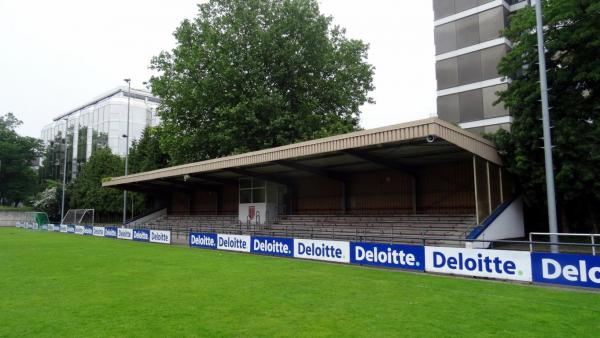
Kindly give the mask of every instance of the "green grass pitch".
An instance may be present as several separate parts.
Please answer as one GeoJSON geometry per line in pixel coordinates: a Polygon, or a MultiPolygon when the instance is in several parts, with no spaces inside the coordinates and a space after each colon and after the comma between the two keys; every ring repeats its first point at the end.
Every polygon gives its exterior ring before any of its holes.
{"type": "Polygon", "coordinates": [[[598,337],[600,333],[600,293],[377,269],[300,260],[241,254],[58,233],[37,232],[13,228],[0,228],[0,337],[35,336],[70,337],[106,336],[175,337],[201,336],[220,337],[286,336],[441,337],[449,336],[516,337],[598,337]]]}

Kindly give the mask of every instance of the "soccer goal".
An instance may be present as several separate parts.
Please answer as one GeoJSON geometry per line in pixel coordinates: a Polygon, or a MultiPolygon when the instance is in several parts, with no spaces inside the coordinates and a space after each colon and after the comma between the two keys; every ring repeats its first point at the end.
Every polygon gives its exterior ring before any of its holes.
{"type": "Polygon", "coordinates": [[[38,229],[43,227],[43,226],[48,224],[48,215],[44,212],[24,212],[17,220],[16,225],[17,227],[31,229],[38,229]]]}
{"type": "Polygon", "coordinates": [[[60,224],[86,225],[94,225],[94,213],[95,209],[69,209],[62,220],[60,224]]]}

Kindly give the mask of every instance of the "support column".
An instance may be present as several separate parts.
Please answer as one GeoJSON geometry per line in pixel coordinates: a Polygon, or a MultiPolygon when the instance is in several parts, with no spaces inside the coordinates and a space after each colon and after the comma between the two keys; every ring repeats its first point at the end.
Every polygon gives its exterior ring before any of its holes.
{"type": "Polygon", "coordinates": [[[290,184],[290,185],[287,186],[287,192],[288,196],[287,201],[286,200],[287,206],[286,211],[288,215],[294,214],[295,210],[296,196],[296,191],[295,187],[290,184]]]}
{"type": "Polygon", "coordinates": [[[412,183],[412,202],[413,214],[417,215],[417,199],[418,201],[417,192],[417,178],[415,177],[413,177],[411,181],[412,183]]]}
{"type": "Polygon", "coordinates": [[[473,155],[473,163],[474,191],[475,200],[476,216],[476,224],[479,224],[479,214],[478,195],[477,175],[476,157],[477,156],[473,155]]]}
{"type": "Polygon", "coordinates": [[[342,213],[345,214],[347,213],[348,209],[348,183],[346,182],[341,182],[342,188],[341,205],[342,213]]]}
{"type": "Polygon", "coordinates": [[[491,215],[492,211],[492,204],[491,191],[490,176],[490,172],[489,161],[486,161],[487,182],[488,200],[488,204],[489,214],[487,215],[491,215]]]}
{"type": "Polygon", "coordinates": [[[502,204],[504,201],[503,184],[503,179],[502,175],[503,169],[501,166],[499,169],[499,175],[500,193],[500,198],[502,204]]]}
{"type": "Polygon", "coordinates": [[[221,187],[219,187],[216,191],[217,202],[217,206],[216,211],[217,215],[219,215],[222,213],[223,207],[223,190],[225,190],[221,187]]]}
{"type": "Polygon", "coordinates": [[[190,214],[192,213],[192,208],[193,192],[189,192],[185,194],[186,198],[186,203],[187,213],[190,214]]]}

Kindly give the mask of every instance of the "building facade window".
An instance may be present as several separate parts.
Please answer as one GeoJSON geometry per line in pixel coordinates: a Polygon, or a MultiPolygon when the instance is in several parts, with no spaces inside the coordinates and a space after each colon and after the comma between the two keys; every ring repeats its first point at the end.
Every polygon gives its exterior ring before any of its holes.
{"type": "Polygon", "coordinates": [[[436,69],[437,85],[439,90],[454,87],[458,85],[458,69],[457,58],[452,58],[443,60],[436,62],[436,69]]]}
{"type": "Polygon", "coordinates": [[[479,24],[478,15],[474,15],[472,16],[466,17],[456,21],[456,45],[457,49],[463,48],[480,43],[479,28],[479,24]]]}
{"type": "Polygon", "coordinates": [[[252,178],[243,178],[239,180],[239,204],[250,203],[265,203],[266,199],[266,181],[261,180],[252,178]]]}
{"type": "Polygon", "coordinates": [[[458,73],[458,85],[463,85],[481,81],[485,79],[484,78],[482,72],[482,59],[482,52],[475,52],[462,55],[457,57],[458,73]]]}
{"type": "Polygon", "coordinates": [[[485,119],[503,116],[509,115],[509,113],[502,103],[495,104],[498,99],[497,93],[503,91],[507,89],[507,84],[502,84],[497,86],[487,87],[482,89],[482,97],[484,109],[484,117],[485,119]]]}
{"type": "Polygon", "coordinates": [[[457,123],[461,121],[460,116],[460,112],[458,96],[457,93],[453,95],[449,95],[438,97],[437,102],[437,108],[438,116],[442,119],[449,122],[453,123],[457,123]]]}
{"type": "Polygon", "coordinates": [[[506,18],[509,16],[507,11],[502,5],[464,18],[434,27],[434,39],[436,47],[436,55],[467,47],[495,39],[501,37],[501,32],[506,26],[506,18]]]}
{"type": "MultiPolygon", "coordinates": [[[[58,153],[49,155],[49,159],[53,161],[61,156],[58,152],[65,151],[57,148],[54,144],[63,144],[65,133],[68,139],[67,164],[68,179],[75,177],[78,171],[96,149],[106,147],[110,148],[114,154],[124,156],[127,143],[123,135],[127,134],[127,99],[121,91],[109,95],[100,101],[96,101],[64,116],[43,128],[41,136],[49,151],[58,153]],[[65,131],[65,119],[69,125],[66,132],[65,131]]],[[[158,124],[160,119],[147,119],[148,111],[155,111],[158,105],[157,98],[151,97],[149,92],[137,91],[136,96],[132,95],[130,111],[130,141],[137,139],[141,136],[143,129],[150,125],[154,126],[158,124]],[[150,97],[153,99],[140,99],[143,97],[150,97]]],[[[63,164],[61,161],[51,178],[58,178],[55,173],[61,173],[63,164]]]]}
{"type": "Polygon", "coordinates": [[[441,90],[454,87],[497,78],[500,77],[497,68],[498,64],[509,49],[504,45],[500,45],[477,51],[442,60],[436,62],[436,73],[438,90],[441,90]]]}
{"type": "Polygon", "coordinates": [[[459,99],[459,104],[461,115],[461,122],[465,122],[479,120],[483,119],[483,100],[482,93],[481,89],[478,89],[469,91],[458,93],[459,99]]]}
{"type": "Polygon", "coordinates": [[[498,72],[498,65],[503,57],[508,51],[507,45],[500,45],[496,46],[482,50],[481,51],[481,61],[482,79],[490,79],[497,78],[500,76],[498,72]]]}
{"type": "MultiPolygon", "coordinates": [[[[493,1],[494,0],[433,0],[434,14],[434,19],[437,20],[453,15],[472,8],[480,6],[493,1]]],[[[506,3],[515,2],[513,3],[521,2],[527,0],[510,0],[506,3]]]]}
{"type": "Polygon", "coordinates": [[[503,84],[494,86],[442,96],[437,98],[437,106],[438,116],[442,119],[451,122],[467,122],[509,115],[509,113],[502,103],[494,104],[498,99],[497,93],[507,89],[507,84],[503,84]]]}

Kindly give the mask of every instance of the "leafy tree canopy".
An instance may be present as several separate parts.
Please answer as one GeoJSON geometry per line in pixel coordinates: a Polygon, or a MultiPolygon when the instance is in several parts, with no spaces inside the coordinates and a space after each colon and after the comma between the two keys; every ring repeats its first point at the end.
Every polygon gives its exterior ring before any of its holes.
{"type": "MultiPolygon", "coordinates": [[[[553,151],[558,204],[564,220],[570,219],[571,224],[580,222],[585,218],[594,220],[600,198],[600,84],[600,2],[592,0],[554,0],[543,2],[548,83],[550,88],[549,97],[552,131],[553,151]]],[[[496,143],[505,156],[508,169],[518,178],[530,203],[544,203],[545,195],[544,158],[543,150],[537,45],[535,30],[535,12],[533,8],[525,8],[514,15],[504,35],[513,42],[513,47],[503,59],[499,66],[500,73],[513,80],[507,90],[500,94],[500,99],[510,110],[514,118],[510,134],[502,131],[494,136],[496,143]]]]}
{"type": "Polygon", "coordinates": [[[163,152],[160,147],[160,136],[158,127],[147,127],[143,132],[140,139],[133,142],[129,151],[129,173],[135,173],[148,171],[166,167],[169,163],[169,156],[163,152]]]}
{"type": "Polygon", "coordinates": [[[42,149],[42,145],[40,140],[34,138],[17,135],[16,128],[23,123],[11,113],[0,116],[0,200],[4,203],[18,204],[27,201],[36,191],[38,187],[36,173],[31,167],[34,161],[39,155],[42,149]]]}
{"type": "Polygon", "coordinates": [[[62,186],[59,182],[54,182],[48,185],[48,187],[41,192],[36,195],[32,202],[32,206],[34,207],[36,211],[46,212],[48,216],[50,221],[60,221],[60,217],[62,192],[62,186]]]}
{"type": "MultiPolygon", "coordinates": [[[[92,154],[89,159],[83,166],[77,177],[68,187],[67,194],[69,198],[68,208],[75,208],[79,209],[88,208],[95,209],[95,213],[96,221],[115,221],[120,219],[123,208],[123,191],[109,188],[102,188],[102,181],[108,177],[122,176],[124,172],[124,159],[116,155],[112,154],[109,148],[99,147],[92,154]]],[[[138,193],[131,192],[128,194],[127,209],[127,218],[146,212],[147,197],[138,193]]]]}
{"type": "Polygon", "coordinates": [[[184,20],[174,33],[178,45],[170,52],[163,52],[152,60],[151,67],[160,74],[150,79],[153,93],[163,98],[159,113],[165,125],[160,144],[177,164],[287,144],[298,141],[351,131],[358,127],[361,104],[373,101],[367,94],[373,89],[372,80],[374,68],[366,62],[368,46],[361,41],[346,38],[344,29],[332,25],[332,18],[321,14],[316,0],[213,0],[199,6],[198,16],[193,20],[184,20]]]}
{"type": "Polygon", "coordinates": [[[109,177],[122,176],[124,171],[124,162],[119,156],[112,154],[108,148],[98,148],[93,152],[88,161],[75,179],[69,187],[69,193],[70,199],[69,208],[94,208],[97,213],[117,213],[122,209],[123,203],[122,192],[118,190],[102,188],[102,178],[109,177]]]}

